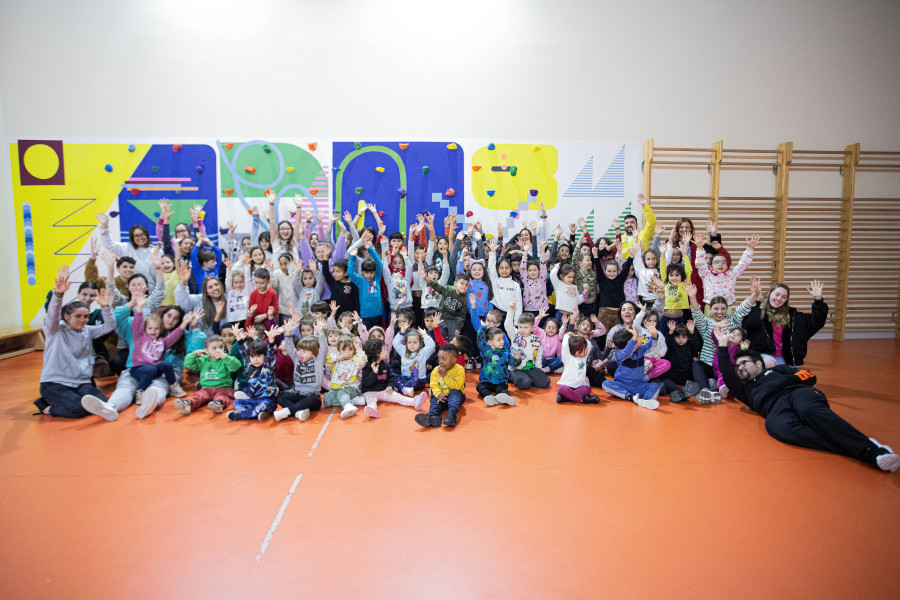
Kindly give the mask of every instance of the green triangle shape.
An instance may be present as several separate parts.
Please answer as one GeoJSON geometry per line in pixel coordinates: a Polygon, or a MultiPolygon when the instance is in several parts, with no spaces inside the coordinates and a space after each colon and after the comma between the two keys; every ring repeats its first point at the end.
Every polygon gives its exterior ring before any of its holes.
{"type": "MultiPolygon", "coordinates": [[[[195,204],[206,205],[207,199],[169,199],[170,206],[173,210],[173,214],[170,220],[170,224],[181,223],[191,223],[190,210],[195,204]]],[[[128,202],[155,223],[158,219],[159,207],[159,200],[147,199],[142,200],[138,199],[134,200],[129,199],[128,202]]]]}

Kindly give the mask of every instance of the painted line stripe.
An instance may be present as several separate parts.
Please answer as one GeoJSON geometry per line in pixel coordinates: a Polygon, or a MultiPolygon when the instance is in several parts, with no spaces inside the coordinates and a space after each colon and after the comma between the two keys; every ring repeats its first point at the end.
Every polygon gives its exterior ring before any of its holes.
{"type": "Polygon", "coordinates": [[[336,411],[336,407],[334,407],[332,411],[322,429],[318,435],[309,453],[308,454],[308,458],[311,458],[320,441],[323,436],[325,431],[332,419],[336,411]]]}
{"type": "Polygon", "coordinates": [[[140,191],[199,191],[198,187],[163,186],[161,186],[140,184],[140,187],[134,186],[122,186],[129,191],[133,189],[140,191]]]}
{"type": "Polygon", "coordinates": [[[290,489],[283,502],[281,507],[276,516],[263,542],[259,553],[256,557],[257,562],[260,562],[275,532],[297,486],[302,477],[302,473],[296,476],[290,489]]]}
{"type": "Polygon", "coordinates": [[[148,178],[131,178],[126,181],[129,182],[182,182],[191,181],[191,178],[175,178],[153,177],[148,178]]]}

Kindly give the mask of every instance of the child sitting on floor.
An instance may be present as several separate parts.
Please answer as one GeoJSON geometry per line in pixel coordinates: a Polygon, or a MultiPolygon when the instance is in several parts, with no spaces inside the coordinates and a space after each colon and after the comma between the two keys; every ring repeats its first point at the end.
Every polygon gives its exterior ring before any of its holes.
{"type": "Polygon", "coordinates": [[[267,342],[261,339],[257,339],[247,344],[247,333],[235,327],[235,331],[241,353],[248,372],[248,389],[249,397],[245,398],[235,396],[233,410],[227,413],[227,418],[233,421],[253,419],[264,421],[270,417],[275,407],[275,398],[278,392],[275,382],[275,365],[276,347],[274,341],[281,329],[277,327],[273,327],[266,332],[267,342]]]}
{"type": "Polygon", "coordinates": [[[241,369],[241,360],[227,353],[222,337],[218,335],[211,335],[205,338],[204,349],[189,353],[184,360],[184,368],[200,372],[201,389],[188,398],[178,398],[174,400],[174,406],[181,414],[186,415],[206,404],[214,413],[220,413],[234,401],[234,383],[233,374],[241,369]]]}
{"type": "Polygon", "coordinates": [[[562,352],[563,372],[558,382],[557,403],[570,402],[593,404],[599,403],[599,397],[592,394],[586,373],[588,356],[590,349],[590,345],[587,339],[581,336],[570,333],[566,333],[562,341],[562,352]]]}
{"type": "Polygon", "coordinates": [[[323,406],[337,406],[342,407],[341,418],[348,418],[354,416],[358,410],[353,404],[353,400],[361,395],[358,381],[360,369],[365,362],[365,355],[361,349],[359,339],[342,333],[337,341],[337,355],[327,354],[327,366],[331,372],[330,389],[324,396],[323,406]]]}
{"type": "Polygon", "coordinates": [[[614,337],[614,344],[617,349],[616,358],[618,364],[613,381],[603,381],[602,387],[606,392],[616,397],[631,401],[639,406],[650,409],[658,408],[659,385],[655,383],[647,383],[643,381],[644,375],[644,355],[657,341],[658,333],[652,325],[648,324],[646,328],[651,337],[647,342],[640,345],[641,340],[636,330],[631,327],[619,330],[614,337]]]}
{"type": "Polygon", "coordinates": [[[438,367],[432,370],[430,383],[431,393],[431,403],[427,414],[420,413],[415,415],[416,423],[424,427],[437,427],[441,425],[441,414],[446,408],[447,414],[443,421],[443,425],[447,427],[455,427],[457,423],[458,411],[464,400],[463,394],[465,387],[465,368],[457,363],[458,351],[454,345],[447,344],[440,347],[438,354],[438,367]]]}
{"type": "Polygon", "coordinates": [[[429,395],[425,391],[413,398],[407,396],[396,391],[399,386],[393,373],[388,358],[388,347],[383,339],[374,337],[367,340],[363,347],[368,362],[363,368],[361,377],[362,395],[365,402],[364,414],[373,418],[379,418],[382,414],[377,408],[377,401],[385,401],[413,407],[418,411],[423,407],[429,395]]]}

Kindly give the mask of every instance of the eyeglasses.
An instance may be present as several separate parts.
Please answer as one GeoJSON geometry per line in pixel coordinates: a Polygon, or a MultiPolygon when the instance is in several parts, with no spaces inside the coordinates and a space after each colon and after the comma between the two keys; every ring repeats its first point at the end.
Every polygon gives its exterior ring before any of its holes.
{"type": "Polygon", "coordinates": [[[753,361],[748,359],[748,360],[741,361],[737,361],[736,363],[736,367],[741,368],[753,363],[753,361]]]}

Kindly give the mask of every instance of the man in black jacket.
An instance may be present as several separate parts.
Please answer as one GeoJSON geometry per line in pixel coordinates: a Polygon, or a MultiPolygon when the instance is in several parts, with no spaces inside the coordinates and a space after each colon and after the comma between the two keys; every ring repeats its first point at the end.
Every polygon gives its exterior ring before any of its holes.
{"type": "Polygon", "coordinates": [[[766,370],[762,357],[753,350],[737,352],[733,366],[728,355],[726,322],[721,322],[714,331],[718,344],[719,364],[724,381],[733,394],[742,402],[765,418],[766,429],[773,438],[786,443],[848,456],[875,465],[882,470],[893,472],[900,468],[900,459],[891,448],[867,437],[832,411],[824,394],[813,387],[816,381],[815,375],[810,371],[787,365],[779,365],[766,370]]]}

